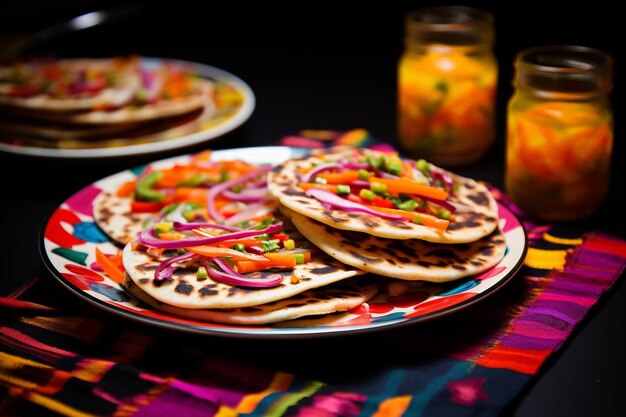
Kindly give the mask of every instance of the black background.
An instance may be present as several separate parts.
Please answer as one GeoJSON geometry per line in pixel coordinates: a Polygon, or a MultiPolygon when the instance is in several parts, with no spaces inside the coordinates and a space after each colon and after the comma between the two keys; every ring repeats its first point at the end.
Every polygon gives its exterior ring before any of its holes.
{"type": "MultiPolygon", "coordinates": [[[[368,129],[375,137],[395,144],[396,84],[397,61],[402,52],[403,17],[409,10],[443,2],[371,2],[372,8],[358,2],[293,2],[288,5],[231,3],[176,1],[164,2],[79,1],[5,1],[0,8],[0,46],[5,47],[20,38],[75,15],[99,8],[124,8],[125,16],[98,27],[61,35],[33,47],[28,53],[44,53],[62,56],[107,56],[129,54],[177,58],[204,63],[232,72],[247,82],[253,89],[258,102],[254,114],[241,128],[209,143],[192,148],[175,150],[167,153],[92,160],[43,159],[0,152],[2,179],[0,227],[3,232],[1,258],[0,295],[6,295],[36,274],[45,274],[38,252],[39,231],[52,210],[74,192],[100,178],[153,159],[185,153],[204,146],[215,149],[269,144],[305,128],[342,130],[360,127],[368,129]]],[[[494,13],[496,25],[496,52],[500,71],[497,114],[498,132],[496,144],[484,160],[472,166],[459,168],[458,172],[502,186],[502,165],[505,145],[504,126],[506,102],[511,95],[514,55],[526,47],[549,44],[575,44],[599,48],[615,57],[615,87],[611,95],[616,117],[611,194],[598,213],[585,223],[622,237],[626,236],[621,198],[625,168],[622,119],[624,109],[623,64],[623,18],[608,1],[580,3],[478,2],[455,2],[482,8],[494,13]]],[[[507,414],[518,416],[626,416],[626,388],[623,375],[626,371],[626,289],[621,282],[591,313],[562,353],[542,371],[542,376],[507,414]]]]}

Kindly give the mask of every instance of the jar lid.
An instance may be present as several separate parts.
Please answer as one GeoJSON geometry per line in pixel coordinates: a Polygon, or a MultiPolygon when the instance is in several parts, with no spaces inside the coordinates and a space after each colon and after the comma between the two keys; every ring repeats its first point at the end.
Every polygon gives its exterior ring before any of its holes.
{"type": "Polygon", "coordinates": [[[493,15],[486,11],[468,6],[439,6],[414,10],[406,15],[405,24],[406,37],[407,41],[416,41],[429,44],[438,44],[454,46],[491,45],[493,41],[494,23],[493,15]]]}
{"type": "Polygon", "coordinates": [[[516,72],[514,84],[518,87],[535,89],[546,94],[559,93],[585,95],[606,94],[612,89],[613,63],[611,56],[602,51],[584,46],[566,45],[550,45],[530,48],[522,51],[516,56],[515,65],[516,72]]]}

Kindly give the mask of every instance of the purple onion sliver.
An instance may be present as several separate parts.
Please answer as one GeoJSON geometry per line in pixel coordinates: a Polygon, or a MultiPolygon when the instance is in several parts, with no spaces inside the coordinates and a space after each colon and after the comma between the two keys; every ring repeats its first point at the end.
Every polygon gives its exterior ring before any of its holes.
{"type": "Polygon", "coordinates": [[[355,180],[351,182],[348,185],[360,188],[370,188],[370,184],[368,181],[360,180],[355,180]]]}
{"type": "Polygon", "coordinates": [[[392,220],[407,221],[404,217],[392,214],[389,214],[371,209],[364,205],[350,201],[324,189],[312,188],[305,192],[306,195],[317,200],[324,205],[329,205],[335,208],[349,212],[358,212],[392,220]]]}
{"type": "Polygon", "coordinates": [[[155,280],[160,281],[167,278],[173,274],[177,268],[175,267],[170,267],[173,263],[181,261],[186,260],[195,256],[195,254],[191,252],[186,252],[186,253],[169,258],[165,260],[159,264],[155,271],[154,278],[155,280]]]}
{"type": "Polygon", "coordinates": [[[221,259],[218,257],[216,257],[211,260],[215,263],[226,273],[233,275],[240,278],[243,278],[243,276],[237,272],[233,270],[230,266],[221,259]]]}
{"type": "Polygon", "coordinates": [[[204,238],[195,238],[175,240],[164,240],[156,238],[153,229],[146,229],[142,231],[139,237],[140,242],[145,245],[159,248],[170,249],[175,249],[193,246],[208,245],[220,242],[225,240],[238,239],[267,233],[269,234],[277,232],[283,227],[283,223],[281,222],[270,225],[264,229],[258,230],[238,230],[238,231],[222,235],[204,238]]]}
{"type": "Polygon", "coordinates": [[[342,162],[341,164],[344,168],[354,170],[363,169],[367,170],[371,169],[371,165],[369,163],[365,162],[360,163],[354,162],[342,162]]]}
{"type": "Polygon", "coordinates": [[[238,178],[218,184],[209,189],[207,196],[207,210],[211,218],[219,222],[225,221],[223,217],[217,210],[215,206],[215,197],[224,191],[236,185],[247,182],[268,172],[273,168],[269,166],[263,166],[238,178]]]}
{"type": "Polygon", "coordinates": [[[301,182],[310,182],[315,176],[321,172],[332,169],[340,169],[344,167],[338,163],[327,163],[318,166],[312,169],[301,177],[301,182]]]}
{"type": "Polygon", "coordinates": [[[422,196],[419,197],[429,202],[439,206],[453,213],[457,211],[457,207],[446,201],[442,200],[438,200],[433,198],[422,196]]]}
{"type": "Polygon", "coordinates": [[[234,232],[240,231],[243,229],[237,227],[219,224],[206,222],[184,223],[174,221],[173,226],[174,230],[189,230],[203,228],[210,228],[229,231],[234,232]]]}
{"type": "Polygon", "coordinates": [[[255,246],[250,246],[245,249],[250,253],[259,255],[263,255],[265,252],[261,247],[255,246]]]}
{"type": "MultiPolygon", "coordinates": [[[[230,274],[225,272],[219,271],[211,266],[211,259],[206,258],[201,262],[211,278],[215,281],[234,286],[248,287],[265,288],[277,286],[282,282],[283,278],[280,274],[276,274],[269,276],[273,279],[249,279],[237,274],[230,274]]],[[[219,264],[219,258],[213,258],[213,261],[219,264]]],[[[229,267],[228,270],[233,271],[229,267]]]]}
{"type": "Polygon", "coordinates": [[[265,188],[253,188],[249,189],[246,189],[238,193],[233,192],[229,190],[223,190],[222,195],[231,200],[249,203],[261,202],[270,198],[269,191],[265,188]]]}
{"type": "Polygon", "coordinates": [[[382,170],[375,170],[377,176],[381,178],[393,179],[397,179],[400,177],[382,170]]]}

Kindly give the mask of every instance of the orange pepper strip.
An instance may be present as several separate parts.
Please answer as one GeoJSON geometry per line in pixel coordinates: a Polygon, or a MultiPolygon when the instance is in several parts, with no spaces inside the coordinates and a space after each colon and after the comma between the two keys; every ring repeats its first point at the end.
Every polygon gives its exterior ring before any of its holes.
{"type": "Polygon", "coordinates": [[[220,247],[227,247],[229,248],[237,244],[240,244],[247,248],[248,247],[255,246],[262,247],[263,240],[251,238],[244,238],[237,240],[238,239],[231,240],[227,240],[215,243],[214,245],[220,247]]]}
{"type": "Polygon", "coordinates": [[[391,194],[400,194],[398,193],[413,194],[433,198],[439,200],[444,200],[448,197],[448,193],[444,190],[434,187],[418,183],[410,180],[402,179],[393,179],[373,177],[368,178],[369,183],[376,182],[383,184],[387,187],[387,191],[391,194]]]}
{"type": "Polygon", "coordinates": [[[211,150],[203,150],[193,155],[191,159],[192,163],[203,161],[204,162],[210,161],[212,156],[213,151],[211,150]]]}
{"type": "Polygon", "coordinates": [[[273,267],[283,267],[283,265],[277,264],[273,262],[267,262],[245,261],[238,261],[236,264],[236,271],[241,274],[245,274],[247,273],[261,271],[273,267]]]}
{"type": "MultiPolygon", "coordinates": [[[[270,258],[269,262],[243,261],[236,262],[237,272],[242,274],[259,271],[273,267],[292,268],[296,266],[296,259],[293,253],[270,252],[263,255],[270,258]]],[[[304,264],[311,261],[311,251],[304,251],[300,252],[304,257],[304,264]]]]}
{"type": "Polygon", "coordinates": [[[195,203],[205,205],[207,200],[208,188],[184,187],[177,187],[174,192],[173,201],[176,202],[195,203]]]}
{"type": "Polygon", "coordinates": [[[96,262],[113,281],[117,283],[122,283],[124,278],[124,271],[123,267],[118,266],[119,262],[114,259],[110,259],[102,252],[96,247],[95,250],[96,262]]]}
{"type": "Polygon", "coordinates": [[[359,175],[358,171],[354,170],[347,170],[339,172],[321,172],[315,176],[322,178],[326,180],[328,184],[348,184],[359,179],[359,175]]]}
{"type": "Polygon", "coordinates": [[[209,245],[200,245],[198,246],[186,247],[184,248],[190,252],[207,257],[227,257],[234,261],[247,260],[259,262],[268,262],[269,260],[263,256],[249,253],[244,253],[233,249],[213,246],[209,245]]]}
{"type": "Polygon", "coordinates": [[[317,188],[326,190],[333,193],[338,194],[337,185],[333,184],[326,184],[310,183],[302,182],[297,185],[302,189],[306,191],[313,188],[317,188]]]}
{"type": "Polygon", "coordinates": [[[180,240],[186,237],[184,234],[174,231],[170,231],[172,232],[162,232],[158,234],[159,239],[166,240],[180,240]]]}
{"type": "Polygon", "coordinates": [[[131,180],[124,183],[119,187],[118,188],[116,192],[116,196],[121,198],[125,197],[129,197],[134,193],[136,186],[137,180],[136,179],[132,180],[131,180]]]}
{"type": "Polygon", "coordinates": [[[396,209],[392,209],[367,205],[371,209],[385,213],[398,215],[408,219],[414,221],[418,215],[420,220],[419,224],[430,227],[440,230],[445,231],[449,224],[448,220],[438,218],[434,216],[428,214],[411,211],[408,211],[396,209]]]}

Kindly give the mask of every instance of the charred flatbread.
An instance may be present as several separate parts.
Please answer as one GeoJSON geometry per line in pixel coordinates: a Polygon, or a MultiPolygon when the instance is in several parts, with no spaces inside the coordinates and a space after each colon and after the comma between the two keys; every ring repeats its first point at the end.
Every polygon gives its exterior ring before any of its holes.
{"type": "Polygon", "coordinates": [[[242,325],[260,325],[281,322],[298,318],[319,315],[325,315],[349,310],[358,306],[372,298],[377,292],[377,286],[374,280],[363,277],[352,278],[318,288],[311,289],[287,298],[272,302],[249,307],[232,308],[196,309],[183,308],[161,302],[139,288],[126,273],[123,286],[133,295],[144,303],[153,308],[170,314],[195,320],[242,325]]]}
{"type": "MultiPolygon", "coordinates": [[[[268,188],[280,201],[286,207],[300,214],[338,229],[360,232],[389,239],[420,239],[432,242],[451,244],[473,242],[491,234],[498,226],[498,212],[496,202],[486,186],[475,180],[458,175],[425,162],[429,170],[452,183],[449,187],[444,204],[460,208],[451,217],[445,231],[430,226],[418,221],[421,215],[418,211],[394,211],[403,215],[410,214],[415,221],[397,216],[393,219],[371,214],[357,210],[347,210],[331,205],[310,196],[310,191],[301,187],[305,173],[323,165],[335,165],[350,166],[359,166],[367,164],[367,160],[375,162],[387,157],[384,153],[364,148],[339,147],[328,150],[314,151],[310,154],[290,159],[281,164],[268,174],[268,188]]],[[[386,172],[380,173],[381,168],[370,168],[367,175],[392,176],[386,172]]],[[[414,166],[416,161],[403,160],[401,167],[414,166]]],[[[350,188],[362,188],[363,179],[357,181],[350,188]]],[[[442,221],[429,214],[427,219],[433,219],[437,223],[442,221]]],[[[429,185],[429,190],[438,187],[429,185]]],[[[316,188],[317,184],[309,184],[316,188]]]]}
{"type": "Polygon", "coordinates": [[[196,276],[197,266],[183,266],[169,278],[158,282],[154,278],[155,270],[162,261],[175,255],[176,251],[166,251],[160,259],[149,256],[145,251],[134,250],[131,243],[126,245],[123,251],[123,264],[126,272],[135,284],[143,291],[162,303],[186,309],[240,308],[254,306],[282,300],[312,289],[321,287],[364,273],[359,270],[340,263],[320,251],[315,251],[310,262],[297,265],[292,270],[262,271],[245,274],[251,277],[261,279],[275,273],[283,275],[283,282],[277,286],[265,288],[248,288],[217,282],[209,278],[200,281],[196,276]]]}
{"type": "Polygon", "coordinates": [[[482,272],[494,266],[503,259],[506,249],[505,235],[497,228],[489,235],[474,242],[453,245],[429,242],[418,239],[386,239],[360,232],[341,230],[299,214],[282,206],[280,209],[289,217],[299,232],[316,246],[334,258],[346,264],[375,274],[404,280],[442,282],[456,280],[482,272]]]}

